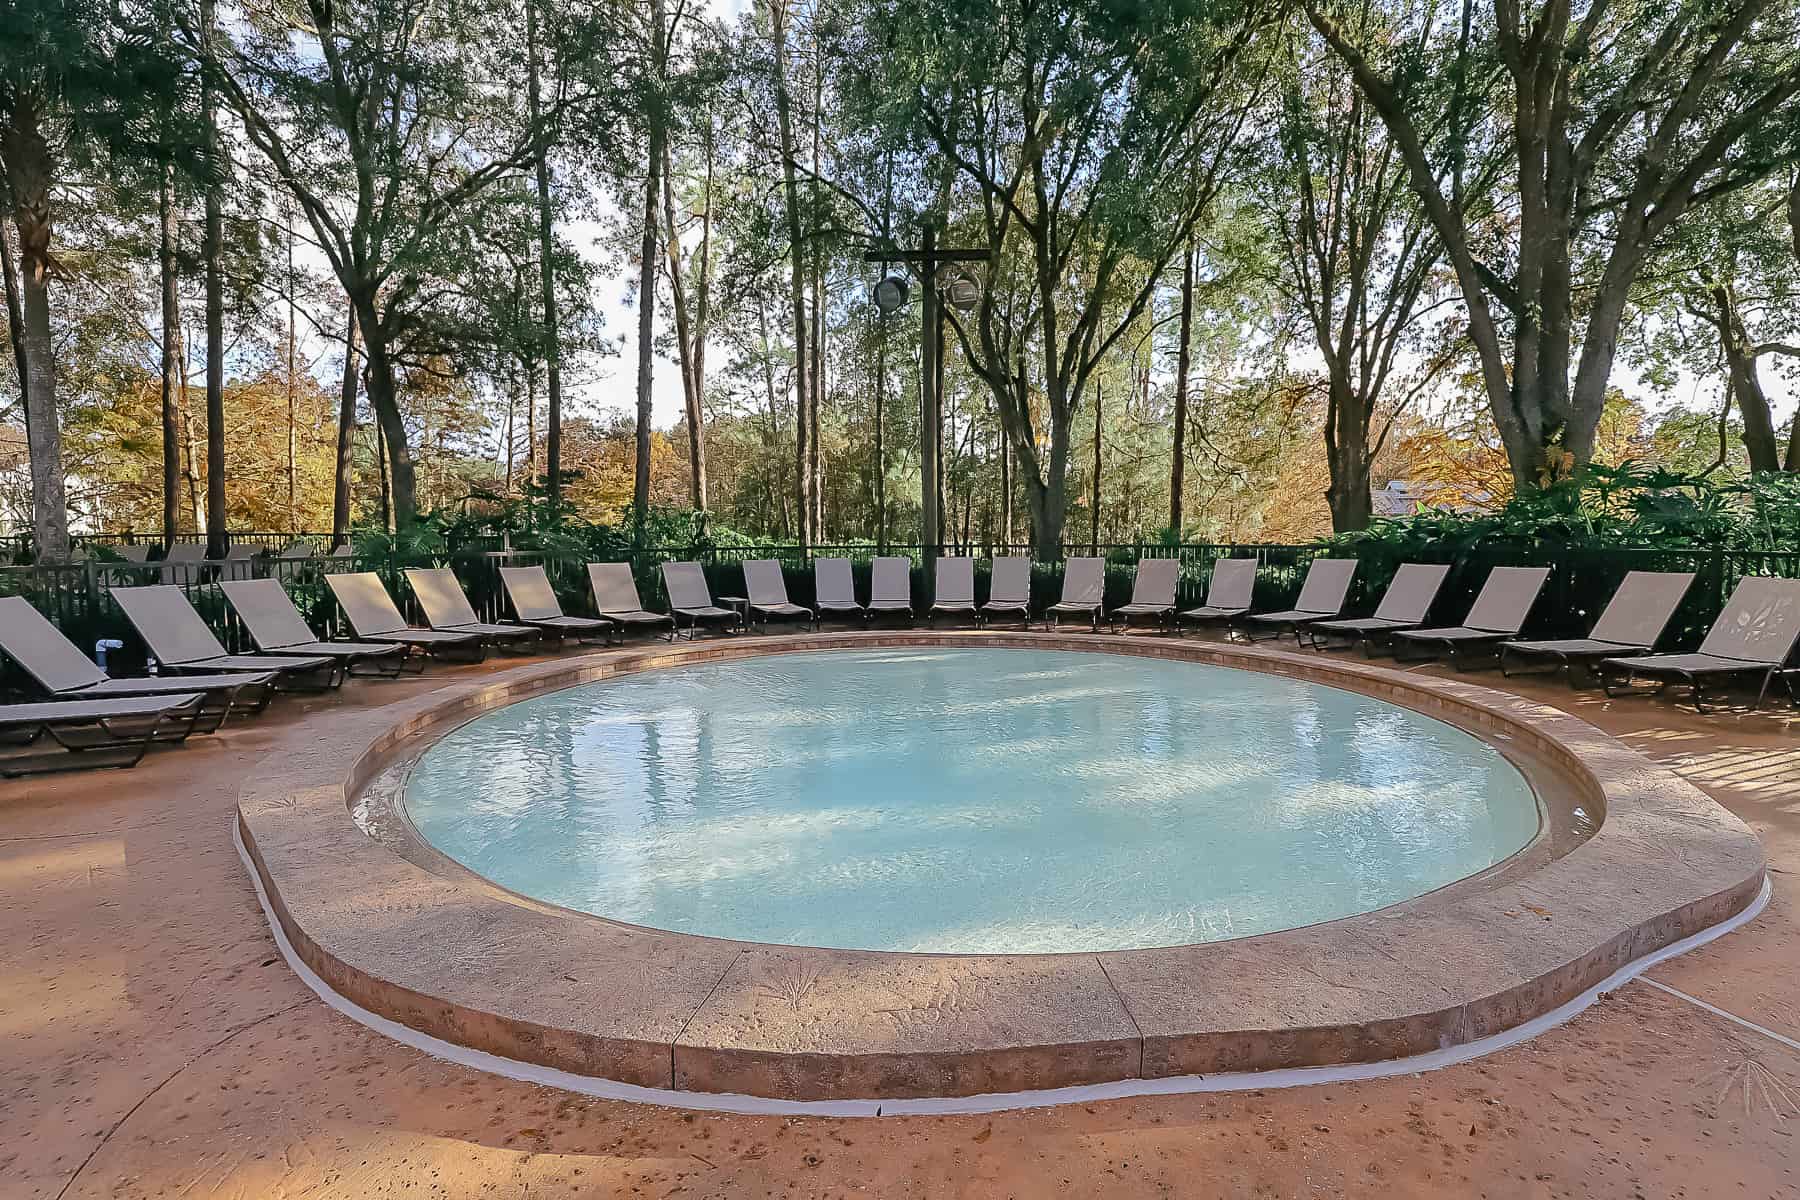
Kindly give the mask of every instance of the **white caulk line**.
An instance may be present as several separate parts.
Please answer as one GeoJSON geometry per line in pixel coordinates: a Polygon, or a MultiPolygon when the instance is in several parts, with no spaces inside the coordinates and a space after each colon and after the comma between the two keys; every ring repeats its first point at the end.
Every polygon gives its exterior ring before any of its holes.
{"type": "Polygon", "coordinates": [[[1743,1018],[1657,980],[1644,977],[1641,982],[1679,998],[1742,1027],[1762,1035],[1794,1050],[1800,1051],[1800,1041],[1743,1018]]]}
{"type": "Polygon", "coordinates": [[[1370,1080],[1423,1073],[1471,1061],[1525,1041],[1570,1020],[1600,997],[1650,968],[1724,935],[1761,914],[1772,892],[1768,879],[1753,902],[1737,915],[1632,962],[1563,1005],[1511,1029],[1475,1041],[1406,1058],[1364,1064],[1146,1079],[1136,1078],[1100,1084],[961,1097],[878,1100],[793,1101],[738,1094],[697,1092],[639,1086],[510,1059],[447,1042],[367,1010],[334,990],[298,956],[276,916],[234,818],[231,838],[248,872],[279,950],[300,979],[330,1007],[368,1028],[439,1059],[508,1078],[599,1098],[681,1109],[752,1115],[844,1117],[981,1114],[1128,1098],[1282,1088],[1370,1080]]]}

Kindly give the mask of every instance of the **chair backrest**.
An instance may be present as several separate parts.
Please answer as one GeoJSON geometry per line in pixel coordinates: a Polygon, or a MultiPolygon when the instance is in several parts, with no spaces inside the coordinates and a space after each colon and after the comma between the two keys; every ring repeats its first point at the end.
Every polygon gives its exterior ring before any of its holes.
{"type": "Polygon", "coordinates": [[[587,563],[587,572],[597,611],[601,614],[643,611],[635,580],[629,564],[620,562],[587,563]]]}
{"type": "Polygon", "coordinates": [[[1178,559],[1170,557],[1140,559],[1135,575],[1131,603],[1167,607],[1174,607],[1180,564],[1178,559]]]}
{"type": "Polygon", "coordinates": [[[970,557],[941,557],[936,560],[936,588],[935,603],[940,606],[953,605],[974,605],[974,560],[970,557]]]}
{"type": "Polygon", "coordinates": [[[1549,575],[1548,567],[1497,567],[1492,569],[1464,622],[1466,628],[1499,633],[1516,633],[1520,631],[1549,575]]]}
{"type": "Polygon", "coordinates": [[[316,637],[297,609],[280,581],[272,579],[222,581],[219,587],[259,648],[268,651],[315,641],[316,637]]]}
{"type": "Polygon", "coordinates": [[[478,623],[479,619],[456,577],[448,567],[432,568],[407,568],[405,574],[429,626],[436,628],[445,628],[478,623]]]}
{"type": "Polygon", "coordinates": [[[1215,561],[1207,593],[1207,607],[1232,610],[1245,610],[1251,607],[1258,564],[1255,558],[1222,558],[1215,561]]]}
{"type": "Polygon", "coordinates": [[[664,562],[661,567],[664,583],[672,609],[696,610],[714,607],[702,566],[696,562],[664,562]]]}
{"type": "Polygon", "coordinates": [[[354,631],[364,637],[401,631],[409,626],[377,574],[370,572],[327,574],[326,581],[354,631]]]}
{"type": "Polygon", "coordinates": [[[314,557],[314,550],[310,543],[303,540],[295,540],[282,549],[276,557],[285,560],[304,559],[314,557]]]}
{"type": "Polygon", "coordinates": [[[204,547],[198,543],[177,543],[169,547],[161,560],[160,579],[165,584],[193,582],[197,580],[204,553],[204,547]]]}
{"type": "Polygon", "coordinates": [[[1694,573],[1632,571],[1627,574],[1594,626],[1591,635],[1594,639],[1630,646],[1655,647],[1695,578],[1694,573]]]}
{"type": "Polygon", "coordinates": [[[1800,639],[1800,580],[1770,577],[1744,577],[1738,584],[1725,608],[1700,647],[1701,652],[1759,663],[1785,664],[1800,639]]]}
{"type": "Polygon", "coordinates": [[[1104,560],[1097,557],[1070,557],[1065,562],[1061,603],[1072,606],[1093,607],[1102,605],[1104,594],[1104,560]]]}
{"type": "Polygon", "coordinates": [[[1009,556],[992,559],[989,603],[1012,604],[1030,604],[1032,567],[1031,560],[1023,556],[1009,556]]]}
{"type": "Polygon", "coordinates": [[[352,558],[355,554],[354,546],[347,542],[338,546],[331,550],[329,557],[336,558],[352,558]]]}
{"type": "Polygon", "coordinates": [[[1401,564],[1387,588],[1374,614],[1379,619],[1419,624],[1425,620],[1449,571],[1448,564],[1401,564]]]}
{"type": "Polygon", "coordinates": [[[229,547],[224,558],[219,561],[220,579],[248,579],[252,577],[254,557],[257,552],[255,546],[239,544],[229,547]]]}
{"type": "Polygon", "coordinates": [[[850,560],[846,558],[814,558],[815,596],[819,604],[852,605],[856,604],[853,574],[850,560]]]}
{"type": "Polygon", "coordinates": [[[150,545],[146,543],[124,543],[110,547],[127,563],[141,564],[147,562],[150,545]]]}
{"type": "Polygon", "coordinates": [[[156,659],[165,664],[180,665],[225,656],[226,651],[178,586],[170,585],[111,588],[110,593],[156,659]]]}
{"type": "Polygon", "coordinates": [[[563,615],[559,602],[542,565],[500,567],[499,574],[517,619],[524,621],[555,619],[563,615]]]}
{"type": "Polygon", "coordinates": [[[21,596],[0,597],[0,651],[13,660],[50,693],[65,692],[105,680],[105,674],[72,643],[41,613],[21,596]]]}
{"type": "Polygon", "coordinates": [[[1352,579],[1359,564],[1357,559],[1316,559],[1310,564],[1295,607],[1297,612],[1337,615],[1343,608],[1352,579]]]}
{"type": "Polygon", "coordinates": [[[776,606],[789,604],[789,600],[785,585],[785,578],[779,562],[772,560],[745,560],[742,565],[748,599],[752,604],[776,606]]]}
{"type": "Polygon", "coordinates": [[[876,557],[872,564],[871,587],[871,603],[882,602],[899,602],[908,604],[912,603],[911,578],[912,564],[909,558],[894,556],[876,557]]]}

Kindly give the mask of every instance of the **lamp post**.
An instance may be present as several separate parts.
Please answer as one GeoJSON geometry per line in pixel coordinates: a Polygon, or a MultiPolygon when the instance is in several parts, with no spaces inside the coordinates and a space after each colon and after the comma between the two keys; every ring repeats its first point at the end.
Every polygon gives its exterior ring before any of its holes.
{"type": "MultiPolygon", "coordinates": [[[[935,559],[941,546],[938,500],[941,468],[939,450],[943,392],[941,352],[942,346],[942,301],[937,274],[947,263],[991,261],[991,250],[939,247],[935,227],[927,223],[922,232],[921,247],[912,251],[893,247],[865,254],[865,261],[884,264],[902,263],[914,268],[924,283],[920,393],[921,433],[921,540],[927,584],[933,579],[935,559]]],[[[872,299],[884,315],[902,307],[908,299],[905,280],[897,275],[885,275],[875,286],[872,299]]],[[[973,306],[977,286],[972,279],[964,275],[950,282],[951,301],[961,307],[973,306]]]]}

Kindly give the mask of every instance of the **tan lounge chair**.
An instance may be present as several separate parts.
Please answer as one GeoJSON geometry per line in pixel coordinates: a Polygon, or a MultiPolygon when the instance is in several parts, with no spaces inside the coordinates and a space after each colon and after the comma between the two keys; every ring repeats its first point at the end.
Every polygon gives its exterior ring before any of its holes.
{"type": "Polygon", "coordinates": [[[1189,621],[1200,624],[1216,623],[1229,624],[1246,615],[1251,607],[1258,566],[1255,558],[1222,558],[1215,561],[1209,582],[1205,604],[1198,608],[1180,611],[1176,629],[1179,633],[1179,621],[1189,621]]]}
{"type": "Polygon", "coordinates": [[[1549,670],[1568,669],[1572,685],[1576,666],[1590,667],[1599,660],[1652,653],[1696,577],[1693,572],[1628,572],[1587,638],[1503,642],[1499,649],[1502,675],[1519,674],[1516,668],[1520,659],[1548,662],[1549,670]]]}
{"type": "Polygon", "coordinates": [[[847,557],[814,558],[815,608],[820,619],[827,615],[852,616],[866,622],[869,614],[866,608],[856,600],[854,581],[851,562],[847,557]]]}
{"type": "Polygon", "coordinates": [[[76,647],[49,620],[21,596],[0,598],[0,649],[55,700],[100,700],[127,697],[162,697],[199,694],[202,702],[193,712],[182,737],[191,732],[211,733],[232,713],[251,714],[262,711],[272,697],[275,671],[257,674],[234,672],[187,676],[156,676],[133,679],[112,679],[76,647]]]}
{"type": "Polygon", "coordinates": [[[485,654],[486,644],[477,633],[417,628],[408,624],[377,575],[372,572],[327,574],[326,581],[356,636],[365,641],[398,643],[432,653],[451,649],[479,661],[485,654]]]}
{"type": "Polygon", "coordinates": [[[1530,614],[1550,573],[1547,567],[1493,567],[1462,625],[1397,631],[1391,641],[1396,661],[1409,661],[1446,656],[1456,670],[1467,669],[1466,653],[1496,651],[1502,642],[1515,639],[1530,614]],[[1405,649],[1419,652],[1403,655],[1405,649]]]}
{"type": "Polygon", "coordinates": [[[217,572],[216,578],[220,580],[248,579],[253,577],[256,547],[248,545],[234,545],[229,547],[223,558],[217,559],[203,559],[203,565],[214,568],[217,572]]]}
{"type": "Polygon", "coordinates": [[[941,557],[936,560],[936,579],[933,603],[927,614],[928,627],[938,614],[964,613],[974,617],[977,613],[974,595],[974,560],[970,557],[941,557]]]}
{"type": "Polygon", "coordinates": [[[125,697],[102,700],[70,700],[0,706],[0,776],[11,777],[93,767],[129,768],[139,761],[152,742],[180,742],[192,731],[203,699],[199,693],[145,697],[125,697]],[[59,748],[50,749],[39,746],[46,739],[59,748]]]}
{"type": "Polygon", "coordinates": [[[1746,676],[1754,680],[1760,676],[1760,686],[1754,707],[1759,709],[1775,676],[1787,676],[1792,695],[1791,676],[1800,670],[1794,659],[1800,643],[1800,579],[1747,576],[1740,581],[1697,652],[1604,659],[1599,665],[1607,695],[1612,695],[1638,677],[1687,685],[1696,710],[1704,713],[1707,684],[1746,676]]]}
{"type": "Polygon", "coordinates": [[[169,584],[110,589],[110,594],[162,668],[175,674],[221,672],[276,673],[274,685],[278,690],[328,690],[343,682],[335,660],[325,656],[263,655],[230,655],[178,587],[169,584]]]}
{"type": "Polygon", "coordinates": [[[1017,613],[1025,629],[1030,629],[1032,568],[1031,560],[1023,555],[993,558],[990,581],[990,592],[988,601],[982,605],[977,614],[978,620],[984,624],[992,621],[996,616],[1017,613]]]}
{"type": "Polygon", "coordinates": [[[909,558],[895,556],[876,557],[872,562],[870,600],[866,608],[871,619],[880,615],[902,615],[911,623],[915,616],[912,598],[912,564],[909,558]]]}
{"type": "Polygon", "coordinates": [[[191,584],[198,581],[203,567],[204,547],[196,542],[172,544],[160,561],[160,582],[164,584],[191,584]]]}
{"type": "Polygon", "coordinates": [[[1146,617],[1154,620],[1159,630],[1171,629],[1175,620],[1176,596],[1180,567],[1179,559],[1170,557],[1140,559],[1134,577],[1132,597],[1129,602],[1112,610],[1108,617],[1116,633],[1128,627],[1133,617],[1146,617]]]}
{"type": "Polygon", "coordinates": [[[676,622],[672,615],[647,611],[642,607],[634,576],[629,565],[621,562],[587,563],[588,578],[598,614],[623,626],[669,624],[669,640],[674,639],[676,622]]]}
{"type": "Polygon", "coordinates": [[[590,640],[598,636],[604,643],[619,627],[610,619],[564,615],[544,568],[540,565],[499,568],[499,574],[517,621],[566,638],[574,637],[578,640],[590,640]]]}
{"type": "Polygon", "coordinates": [[[1402,564],[1388,585],[1374,615],[1370,617],[1329,619],[1311,622],[1296,630],[1297,638],[1302,635],[1315,650],[1328,650],[1340,646],[1359,646],[1367,656],[1376,640],[1385,641],[1398,631],[1423,625],[1450,568],[1445,564],[1402,564]]]}
{"type": "Polygon", "coordinates": [[[346,642],[318,640],[280,581],[273,579],[222,581],[220,589],[262,653],[326,657],[337,661],[344,675],[365,674],[395,678],[407,667],[411,648],[403,643],[387,641],[346,642]],[[371,670],[358,671],[358,666],[373,665],[371,670]]]}
{"type": "Polygon", "coordinates": [[[1104,587],[1105,565],[1103,559],[1095,557],[1072,557],[1065,561],[1061,599],[1047,610],[1053,630],[1059,626],[1059,617],[1064,614],[1087,616],[1094,631],[1098,632],[1100,618],[1104,602],[1104,587]]]}
{"type": "Polygon", "coordinates": [[[1297,645],[1301,639],[1301,628],[1311,623],[1336,617],[1343,609],[1353,577],[1359,565],[1357,559],[1315,559],[1310,564],[1294,609],[1262,614],[1250,614],[1246,617],[1245,634],[1255,641],[1257,629],[1272,630],[1271,636],[1278,639],[1284,632],[1293,631],[1297,645]]]}
{"type": "Polygon", "coordinates": [[[541,642],[541,630],[526,625],[484,622],[478,617],[460,583],[448,567],[432,568],[407,568],[404,573],[430,628],[441,631],[474,634],[488,645],[517,650],[524,641],[541,642]]]}
{"type": "Polygon", "coordinates": [[[668,594],[671,612],[676,618],[676,628],[679,633],[679,619],[685,617],[689,620],[688,636],[692,641],[701,622],[713,622],[722,625],[727,632],[742,631],[746,621],[741,613],[714,605],[702,568],[698,562],[664,562],[661,567],[665,588],[668,594]]]}
{"type": "Polygon", "coordinates": [[[765,629],[769,616],[812,622],[817,630],[817,617],[814,610],[790,602],[785,585],[785,577],[780,563],[773,560],[746,560],[742,564],[749,614],[760,618],[765,629]]]}

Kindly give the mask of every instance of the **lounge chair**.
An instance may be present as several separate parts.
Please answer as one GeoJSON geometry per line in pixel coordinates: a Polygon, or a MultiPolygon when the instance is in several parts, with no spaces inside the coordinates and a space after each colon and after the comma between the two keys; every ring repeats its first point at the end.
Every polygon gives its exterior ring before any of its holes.
{"type": "Polygon", "coordinates": [[[0,776],[9,777],[91,767],[134,767],[152,742],[180,742],[194,729],[203,698],[199,692],[164,696],[42,702],[0,706],[0,769],[0,776]],[[47,736],[60,750],[33,749],[47,736]]]}
{"type": "Polygon", "coordinates": [[[1547,662],[1549,670],[1568,669],[1573,684],[1576,666],[1590,667],[1601,659],[1649,654],[1653,651],[1695,578],[1694,573],[1629,571],[1586,638],[1503,642],[1499,649],[1502,675],[1520,674],[1516,668],[1520,659],[1547,662]]]}
{"type": "Polygon", "coordinates": [[[1205,604],[1198,608],[1180,611],[1178,615],[1177,632],[1180,620],[1200,624],[1230,624],[1248,613],[1251,607],[1258,566],[1255,558],[1222,558],[1215,561],[1207,592],[1205,604]]]}
{"type": "Polygon", "coordinates": [[[408,624],[377,575],[372,572],[327,574],[326,581],[357,638],[364,641],[397,643],[432,653],[448,648],[478,661],[485,655],[486,644],[477,633],[419,628],[408,624]]]}
{"type": "Polygon", "coordinates": [[[507,623],[493,623],[480,620],[455,575],[448,567],[432,568],[407,568],[404,573],[429,627],[438,631],[474,634],[488,645],[517,651],[524,641],[541,642],[543,633],[533,626],[507,623]]]}
{"type": "Polygon", "coordinates": [[[277,553],[276,558],[282,560],[304,560],[316,557],[314,549],[310,543],[298,539],[291,542],[277,553]]]}
{"type": "Polygon", "coordinates": [[[1132,597],[1129,602],[1112,610],[1108,617],[1116,633],[1128,627],[1132,617],[1146,617],[1154,620],[1159,630],[1166,630],[1172,627],[1175,619],[1176,595],[1180,566],[1178,558],[1141,558],[1134,577],[1132,597]]]}
{"type": "Polygon", "coordinates": [[[499,568],[499,575],[515,616],[519,622],[565,638],[574,637],[578,640],[590,640],[596,636],[607,642],[619,626],[609,619],[565,615],[542,565],[499,568]]]}
{"type": "Polygon", "coordinates": [[[815,606],[819,618],[829,615],[851,616],[866,622],[868,610],[856,600],[851,561],[847,558],[814,558],[815,606]]]}
{"type": "Polygon", "coordinates": [[[974,560],[970,557],[940,557],[935,562],[935,593],[932,605],[927,614],[927,622],[930,626],[938,615],[959,613],[977,617],[978,613],[974,597],[974,560]]]}
{"type": "Polygon", "coordinates": [[[661,569],[672,613],[676,619],[676,631],[679,632],[679,619],[685,616],[689,622],[688,638],[693,639],[700,622],[715,622],[724,626],[728,633],[745,629],[745,617],[736,611],[719,607],[713,603],[703,570],[698,562],[664,562],[661,569]]]}
{"type": "Polygon", "coordinates": [[[148,543],[125,543],[112,545],[107,548],[117,554],[124,563],[139,565],[146,563],[148,559],[148,554],[151,547],[148,543]]]}
{"type": "Polygon", "coordinates": [[[190,584],[198,581],[203,563],[204,547],[197,543],[177,543],[170,546],[160,561],[160,582],[164,584],[190,584]]]}
{"type": "Polygon", "coordinates": [[[356,553],[354,546],[347,542],[333,548],[326,557],[337,559],[344,559],[353,558],[356,553]]]}
{"type": "Polygon", "coordinates": [[[176,674],[247,672],[262,675],[275,672],[275,690],[328,690],[341,684],[343,677],[334,658],[316,655],[234,655],[227,652],[179,587],[171,585],[112,588],[109,593],[164,671],[176,674]]]}
{"type": "Polygon", "coordinates": [[[269,654],[320,656],[335,659],[344,675],[366,674],[394,678],[407,668],[411,648],[404,643],[389,641],[319,641],[280,581],[274,579],[221,581],[220,589],[260,651],[269,654]],[[373,669],[357,670],[368,663],[373,669]]]}
{"type": "Polygon", "coordinates": [[[871,618],[884,614],[903,615],[910,625],[915,616],[912,599],[912,565],[910,559],[896,556],[876,557],[872,563],[870,600],[866,608],[871,618]]]}
{"type": "Polygon", "coordinates": [[[741,564],[746,586],[748,612],[760,618],[765,628],[769,617],[810,621],[817,630],[817,615],[814,610],[790,602],[785,584],[785,577],[780,563],[773,560],[746,560],[741,564]]]}
{"type": "Polygon", "coordinates": [[[1638,677],[1688,685],[1696,710],[1705,713],[1705,689],[1709,683],[1740,677],[1761,678],[1755,707],[1759,708],[1774,677],[1800,670],[1793,661],[1800,638],[1800,578],[1746,577],[1740,581],[1697,652],[1603,659],[1598,668],[1609,697],[1638,677]]]}
{"type": "Polygon", "coordinates": [[[1340,614],[1346,601],[1349,588],[1359,563],[1357,559],[1315,559],[1310,564],[1294,609],[1260,614],[1249,614],[1245,619],[1245,635],[1255,641],[1257,630],[1269,630],[1270,636],[1278,639],[1284,632],[1292,631],[1299,645],[1302,626],[1336,617],[1340,614]]]}
{"type": "Polygon", "coordinates": [[[1105,563],[1103,559],[1095,557],[1072,557],[1065,561],[1061,599],[1046,610],[1054,630],[1058,628],[1060,614],[1087,615],[1093,630],[1097,633],[1104,602],[1105,563]]]}
{"type": "Polygon", "coordinates": [[[1375,640],[1389,638],[1398,631],[1422,626],[1450,569],[1446,564],[1402,564],[1387,586],[1374,615],[1369,617],[1329,619],[1311,622],[1296,630],[1296,637],[1303,635],[1313,649],[1326,650],[1339,646],[1358,646],[1367,656],[1375,640]]]}
{"type": "Polygon", "coordinates": [[[221,559],[202,559],[202,565],[216,568],[218,580],[250,579],[253,575],[254,565],[255,547],[248,545],[235,545],[228,547],[226,554],[221,559]]]}
{"type": "Polygon", "coordinates": [[[1458,626],[1402,630],[1393,633],[1392,645],[1396,661],[1411,661],[1446,656],[1456,670],[1466,669],[1466,653],[1496,651],[1502,642],[1516,639],[1549,576],[1549,567],[1496,567],[1491,570],[1462,625],[1458,626]],[[1404,649],[1418,652],[1404,655],[1404,649]]]}
{"type": "Polygon", "coordinates": [[[1026,630],[1030,628],[1031,604],[1032,561],[1023,556],[1009,556],[992,559],[989,600],[977,611],[977,620],[984,624],[1003,614],[1017,614],[1026,630]]]}
{"type": "Polygon", "coordinates": [[[630,565],[621,562],[587,563],[587,571],[597,614],[623,626],[668,624],[670,641],[674,639],[676,623],[672,615],[647,611],[642,606],[630,565]]]}
{"type": "Polygon", "coordinates": [[[181,737],[193,732],[211,733],[232,713],[253,714],[262,710],[272,697],[275,671],[257,674],[234,672],[188,676],[156,676],[133,679],[112,679],[62,634],[47,618],[21,596],[0,598],[0,649],[56,701],[112,700],[125,697],[163,697],[199,694],[202,699],[181,737]]]}

